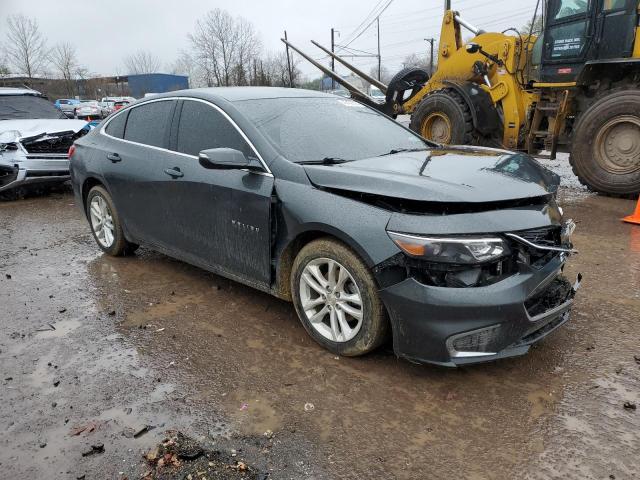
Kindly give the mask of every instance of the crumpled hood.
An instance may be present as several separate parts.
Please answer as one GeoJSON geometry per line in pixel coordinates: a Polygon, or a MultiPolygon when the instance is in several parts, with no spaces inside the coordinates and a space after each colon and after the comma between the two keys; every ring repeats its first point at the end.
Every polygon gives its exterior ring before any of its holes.
{"type": "Polygon", "coordinates": [[[467,202],[471,203],[496,202],[546,196],[556,192],[560,182],[560,178],[526,154],[472,147],[455,147],[428,151],[400,153],[393,155],[364,159],[336,165],[304,165],[305,170],[311,182],[318,187],[427,202],[467,202]]]}
{"type": "Polygon", "coordinates": [[[0,143],[10,143],[18,141],[22,139],[44,134],[53,134],[72,131],[76,133],[86,126],[87,122],[82,120],[62,119],[17,119],[15,120],[4,120],[0,121],[0,143]]]}

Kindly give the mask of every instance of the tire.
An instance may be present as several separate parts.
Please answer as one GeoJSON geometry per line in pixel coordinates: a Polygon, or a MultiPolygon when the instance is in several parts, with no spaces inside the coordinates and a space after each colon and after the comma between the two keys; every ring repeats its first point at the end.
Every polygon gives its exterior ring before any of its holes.
{"type": "Polygon", "coordinates": [[[476,143],[470,107],[460,95],[452,89],[442,89],[426,95],[418,105],[411,116],[410,128],[424,138],[442,144],[467,145],[476,143]]]}
{"type": "Polygon", "coordinates": [[[570,161],[573,171],[580,181],[591,190],[607,195],[616,196],[634,196],[640,193],[640,88],[629,88],[609,91],[601,95],[578,117],[573,134],[570,161]]]}
{"type": "Polygon", "coordinates": [[[386,95],[386,103],[389,104],[397,103],[401,104],[416,95],[424,85],[430,78],[429,74],[425,70],[415,67],[406,67],[399,71],[391,80],[388,85],[386,95]],[[410,90],[412,92],[406,97],[404,97],[404,92],[410,90]],[[402,93],[402,96],[396,96],[396,93],[402,93]]]}
{"type": "Polygon", "coordinates": [[[315,341],[331,352],[346,356],[356,356],[363,355],[373,350],[386,340],[389,329],[389,324],[384,307],[377,292],[378,289],[371,272],[360,258],[349,248],[336,240],[325,238],[313,241],[302,248],[293,263],[291,278],[291,289],[295,309],[305,329],[315,341]],[[340,282],[335,282],[334,292],[326,294],[326,301],[322,301],[319,292],[310,287],[304,277],[309,277],[320,287],[320,282],[309,272],[316,266],[326,281],[328,277],[328,262],[334,262],[334,279],[342,278],[338,272],[344,271],[348,276],[340,288],[340,282]],[[335,318],[337,336],[331,326],[331,317],[335,318]],[[354,301],[346,300],[347,296],[360,299],[360,306],[354,301]],[[313,323],[310,319],[315,312],[320,314],[313,323]],[[350,314],[360,311],[360,320],[350,314]],[[321,302],[316,306],[309,308],[310,302],[321,302]],[[303,301],[307,305],[308,311],[303,306],[303,301]],[[345,320],[348,328],[343,328],[345,320]],[[325,314],[320,313],[324,308],[325,314]]]}
{"type": "Polygon", "coordinates": [[[85,211],[95,240],[99,247],[107,254],[113,256],[123,256],[133,254],[139,245],[127,241],[124,235],[120,218],[116,210],[111,197],[104,187],[98,185],[91,188],[87,196],[85,207],[85,211]],[[101,215],[103,219],[102,225],[110,219],[106,230],[111,231],[112,239],[105,233],[105,229],[101,229],[95,228],[99,225],[98,220],[101,215]],[[108,228],[109,223],[112,228],[108,228]]]}

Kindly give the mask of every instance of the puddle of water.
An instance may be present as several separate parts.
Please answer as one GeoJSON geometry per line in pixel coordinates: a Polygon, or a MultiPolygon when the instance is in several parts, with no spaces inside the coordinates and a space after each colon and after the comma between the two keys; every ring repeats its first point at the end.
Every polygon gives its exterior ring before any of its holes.
{"type": "Polygon", "coordinates": [[[276,432],[282,426],[282,420],[276,409],[263,399],[257,398],[253,395],[247,392],[238,391],[227,394],[224,407],[227,413],[233,420],[240,432],[247,435],[262,435],[268,431],[276,432]]]}

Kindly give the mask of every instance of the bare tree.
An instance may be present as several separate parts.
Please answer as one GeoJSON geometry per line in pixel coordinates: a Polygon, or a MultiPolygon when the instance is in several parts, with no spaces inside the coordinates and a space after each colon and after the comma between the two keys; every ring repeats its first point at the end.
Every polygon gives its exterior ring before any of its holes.
{"type": "Polygon", "coordinates": [[[79,64],[75,47],[71,44],[66,42],[55,45],[51,51],[51,63],[56,71],[57,75],[65,81],[65,87],[69,96],[73,96],[75,93],[75,84],[74,79],[78,77],[83,68],[79,64]]]}
{"type": "Polygon", "coordinates": [[[206,86],[206,84],[201,84],[199,80],[201,76],[193,58],[189,52],[184,50],[180,50],[178,57],[169,65],[167,69],[170,73],[178,75],[184,75],[188,77],[190,87],[206,86]]]}
{"type": "Polygon", "coordinates": [[[159,71],[161,66],[161,62],[159,58],[150,51],[141,50],[125,57],[124,64],[127,74],[144,74],[155,73],[159,71]]]}
{"type": "Polygon", "coordinates": [[[48,55],[49,51],[46,45],[46,41],[40,32],[37,21],[20,14],[7,17],[7,32],[6,37],[7,41],[6,52],[9,65],[13,68],[16,73],[23,74],[30,78],[43,71],[48,62],[48,55]]]}
{"type": "Polygon", "coordinates": [[[429,72],[430,68],[429,55],[425,54],[424,56],[420,56],[414,53],[413,53],[404,58],[402,64],[402,68],[412,67],[416,67],[421,68],[429,72]]]}
{"type": "Polygon", "coordinates": [[[0,47],[0,78],[4,78],[11,74],[7,63],[7,61],[6,54],[3,46],[1,44],[0,47]]]}
{"type": "MultiPolygon", "coordinates": [[[[383,83],[388,84],[392,77],[392,75],[389,70],[386,66],[382,65],[380,69],[380,72],[381,76],[380,81],[383,83]]],[[[369,75],[375,78],[379,77],[378,76],[378,66],[376,65],[370,68],[369,75]]]]}
{"type": "Polygon", "coordinates": [[[254,60],[258,58],[261,48],[261,43],[253,25],[242,17],[234,18],[226,11],[219,9],[211,10],[201,19],[196,22],[195,31],[188,36],[192,49],[192,58],[200,72],[205,84],[209,86],[215,86],[244,85],[252,83],[254,74],[257,70],[254,60]]]}

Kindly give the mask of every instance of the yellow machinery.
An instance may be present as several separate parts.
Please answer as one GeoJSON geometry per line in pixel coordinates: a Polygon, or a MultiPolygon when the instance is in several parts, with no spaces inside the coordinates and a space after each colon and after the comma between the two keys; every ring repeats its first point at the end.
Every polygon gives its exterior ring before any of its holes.
{"type": "MultiPolygon", "coordinates": [[[[545,149],[553,159],[558,151],[569,152],[571,165],[578,178],[591,189],[605,194],[626,196],[640,194],[640,2],[636,0],[546,0],[542,8],[543,28],[540,37],[512,29],[503,33],[485,32],[466,22],[447,0],[439,42],[437,70],[431,75],[419,68],[405,68],[386,85],[360,71],[315,42],[317,46],[385,93],[385,104],[377,103],[356,87],[315,61],[288,42],[287,44],[349,90],[354,98],[395,117],[400,114],[411,114],[410,127],[424,137],[442,144],[470,144],[500,147],[537,154],[545,149]],[[474,36],[465,43],[462,37],[463,27],[474,36]]],[[[537,6],[532,25],[539,14],[537,6]]]]}

